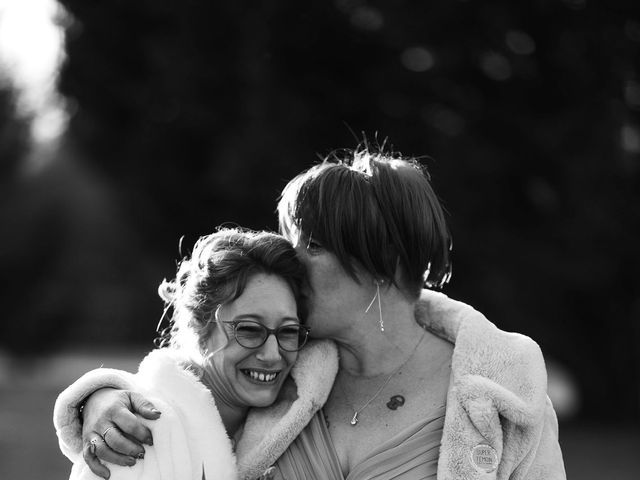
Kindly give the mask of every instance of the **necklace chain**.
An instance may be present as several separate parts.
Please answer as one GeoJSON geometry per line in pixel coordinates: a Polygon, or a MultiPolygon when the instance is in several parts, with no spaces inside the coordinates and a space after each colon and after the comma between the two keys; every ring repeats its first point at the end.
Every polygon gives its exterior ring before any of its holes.
{"type": "Polygon", "coordinates": [[[342,385],[342,382],[340,382],[340,388],[348,404],[354,412],[354,414],[350,421],[350,425],[354,426],[359,422],[358,416],[361,412],[369,406],[369,404],[375,400],[385,387],[390,381],[392,377],[402,369],[414,355],[418,347],[421,343],[426,333],[426,330],[422,335],[417,343],[411,353],[403,363],[392,372],[378,389],[374,395],[361,407],[358,409],[355,408],[348,399],[345,391],[342,385]]]}

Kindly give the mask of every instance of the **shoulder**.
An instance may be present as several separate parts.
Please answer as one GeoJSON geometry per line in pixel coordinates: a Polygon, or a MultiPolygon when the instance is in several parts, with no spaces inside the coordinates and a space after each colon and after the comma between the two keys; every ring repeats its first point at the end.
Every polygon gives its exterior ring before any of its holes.
{"type": "Polygon", "coordinates": [[[455,345],[454,354],[459,357],[459,361],[468,364],[468,369],[472,369],[475,364],[488,362],[501,364],[512,368],[525,367],[545,367],[541,351],[537,343],[530,338],[521,334],[500,330],[481,313],[469,305],[452,299],[441,293],[424,290],[416,306],[416,320],[431,332],[455,345]]]}
{"type": "Polygon", "coordinates": [[[424,290],[416,309],[416,318],[425,328],[454,344],[452,359],[452,385],[456,386],[459,394],[472,397],[489,397],[500,398],[512,406],[519,404],[532,415],[529,420],[542,414],[546,400],[547,375],[542,353],[536,342],[524,335],[500,330],[482,314],[469,305],[451,299],[444,294],[424,290]]]}
{"type": "MultiPolygon", "coordinates": [[[[206,478],[236,478],[235,455],[214,399],[209,390],[190,369],[191,361],[179,351],[167,347],[150,352],[140,364],[138,375],[148,390],[149,398],[163,413],[158,420],[144,422],[151,430],[155,439],[161,439],[154,443],[155,461],[162,475],[143,478],[158,478],[168,472],[174,472],[166,478],[194,478],[194,473],[199,477],[199,471],[206,473],[206,478]]],[[[145,464],[149,460],[145,457],[145,464]]]]}
{"type": "Polygon", "coordinates": [[[168,348],[153,350],[142,360],[137,375],[139,393],[147,394],[170,404],[178,411],[199,411],[203,409],[215,409],[215,403],[208,388],[201,382],[199,378],[190,367],[192,363],[181,352],[168,348]]]}
{"type": "Polygon", "coordinates": [[[181,378],[186,378],[191,379],[195,377],[188,367],[192,363],[180,351],[170,348],[156,349],[147,354],[145,358],[140,363],[138,371],[138,375],[145,379],[156,379],[162,375],[177,376],[181,378]]]}
{"type": "Polygon", "coordinates": [[[546,473],[555,472],[553,478],[564,478],[561,456],[557,440],[557,426],[553,409],[547,396],[547,374],[541,350],[535,341],[524,335],[502,331],[472,307],[435,292],[423,292],[416,309],[416,320],[435,334],[454,344],[451,367],[451,380],[447,397],[446,415],[439,460],[440,468],[458,472],[461,468],[471,476],[476,470],[469,462],[461,463],[460,458],[469,458],[469,454],[478,444],[490,445],[496,452],[506,472],[512,472],[515,467],[522,472],[530,471],[526,478],[552,478],[546,473]],[[537,451],[544,458],[534,459],[537,451]],[[542,474],[535,474],[533,468],[537,468],[542,474]],[[509,437],[503,436],[509,431],[509,437]]]}
{"type": "Polygon", "coordinates": [[[493,376],[503,378],[506,371],[510,372],[508,376],[517,379],[524,375],[535,375],[539,376],[538,380],[546,385],[546,371],[541,350],[537,343],[527,336],[518,333],[502,331],[478,312],[468,315],[459,327],[455,343],[454,356],[457,356],[458,367],[470,372],[480,369],[480,371],[486,370],[493,376]]]}

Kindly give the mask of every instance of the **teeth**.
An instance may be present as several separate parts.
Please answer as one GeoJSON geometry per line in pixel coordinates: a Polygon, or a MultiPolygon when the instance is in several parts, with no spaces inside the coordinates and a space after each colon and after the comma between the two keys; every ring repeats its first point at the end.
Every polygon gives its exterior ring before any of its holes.
{"type": "Polygon", "coordinates": [[[245,372],[247,373],[250,378],[256,381],[266,382],[270,382],[274,380],[276,378],[277,374],[278,373],[270,373],[258,372],[251,370],[246,370],[245,372]]]}

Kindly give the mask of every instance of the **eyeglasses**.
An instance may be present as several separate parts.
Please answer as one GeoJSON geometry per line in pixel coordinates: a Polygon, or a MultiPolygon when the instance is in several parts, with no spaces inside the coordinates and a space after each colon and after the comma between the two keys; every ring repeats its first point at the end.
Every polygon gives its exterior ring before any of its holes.
{"type": "Polygon", "coordinates": [[[275,335],[278,344],[281,349],[288,352],[292,352],[300,350],[306,343],[310,329],[309,327],[297,324],[283,325],[275,329],[271,329],[256,321],[245,320],[223,321],[223,323],[232,325],[234,336],[238,344],[249,349],[256,349],[264,345],[271,334],[275,335]]]}

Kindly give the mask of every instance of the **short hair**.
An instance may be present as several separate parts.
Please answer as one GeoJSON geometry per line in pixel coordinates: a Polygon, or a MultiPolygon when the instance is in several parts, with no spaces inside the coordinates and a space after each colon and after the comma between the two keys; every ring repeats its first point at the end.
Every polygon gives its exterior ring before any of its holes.
{"type": "Polygon", "coordinates": [[[395,153],[371,152],[368,147],[334,152],[320,163],[303,172],[290,181],[284,189],[278,205],[280,231],[291,240],[297,233],[307,239],[314,238],[326,249],[336,255],[345,271],[358,281],[355,266],[360,266],[376,278],[390,280],[413,299],[417,298],[425,284],[430,287],[440,287],[449,280],[451,269],[450,256],[451,242],[442,207],[431,185],[429,173],[413,158],[407,158],[395,153]],[[398,271],[402,285],[395,282],[398,271]]]}
{"type": "Polygon", "coordinates": [[[165,313],[173,308],[169,327],[165,328],[157,342],[159,347],[168,346],[184,350],[187,356],[202,355],[206,343],[216,326],[215,322],[211,322],[220,306],[233,301],[242,295],[248,282],[253,275],[260,273],[276,275],[284,280],[292,290],[298,310],[298,317],[302,320],[304,316],[301,292],[306,276],[306,270],[289,241],[275,233],[235,228],[221,228],[214,233],[200,238],[195,244],[191,255],[180,262],[175,279],[171,281],[164,280],[157,291],[166,304],[165,313]]]}

